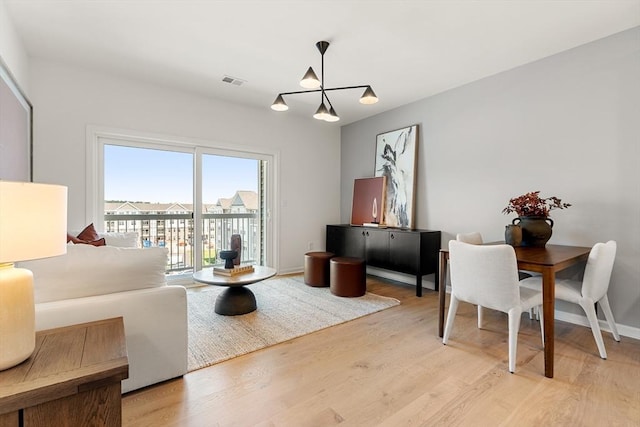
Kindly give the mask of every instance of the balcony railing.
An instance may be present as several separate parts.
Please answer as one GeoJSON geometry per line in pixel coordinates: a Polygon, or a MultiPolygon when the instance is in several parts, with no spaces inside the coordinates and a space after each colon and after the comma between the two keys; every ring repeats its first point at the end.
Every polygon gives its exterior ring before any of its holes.
{"type": "Polygon", "coordinates": [[[218,251],[228,249],[231,235],[238,234],[242,237],[242,247],[241,262],[246,263],[259,263],[260,254],[259,223],[259,213],[235,213],[215,214],[209,213],[203,214],[202,239],[195,239],[193,213],[175,214],[114,214],[106,213],[104,217],[105,223],[105,232],[129,232],[134,231],[139,233],[141,247],[168,247],[167,274],[175,274],[193,270],[195,264],[194,257],[194,243],[200,240],[202,248],[202,266],[222,265],[222,261],[217,257],[218,251]]]}

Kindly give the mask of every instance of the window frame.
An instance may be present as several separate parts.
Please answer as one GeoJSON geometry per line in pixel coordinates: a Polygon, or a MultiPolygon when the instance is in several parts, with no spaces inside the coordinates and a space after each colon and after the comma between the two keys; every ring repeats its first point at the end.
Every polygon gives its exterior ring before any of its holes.
{"type": "MultiPolygon", "coordinates": [[[[96,223],[96,229],[103,232],[104,224],[104,144],[119,145],[141,148],[175,151],[193,154],[194,168],[193,192],[194,198],[194,231],[198,236],[202,236],[202,201],[199,195],[202,194],[202,155],[208,155],[247,158],[266,161],[265,183],[259,185],[263,191],[265,231],[263,236],[264,258],[265,264],[278,270],[279,262],[279,252],[278,245],[279,225],[277,208],[278,202],[279,152],[267,149],[189,138],[161,135],[144,132],[111,128],[88,124],[86,134],[86,195],[85,223],[96,223]]],[[[201,248],[196,250],[194,271],[201,269],[201,248]]]]}

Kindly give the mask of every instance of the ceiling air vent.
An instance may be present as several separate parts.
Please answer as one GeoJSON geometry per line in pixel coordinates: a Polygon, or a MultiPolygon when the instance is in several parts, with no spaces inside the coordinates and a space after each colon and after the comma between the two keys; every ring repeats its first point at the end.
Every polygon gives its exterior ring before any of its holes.
{"type": "Polygon", "coordinates": [[[232,84],[233,85],[240,86],[244,83],[246,83],[246,80],[241,79],[225,75],[222,80],[223,82],[232,84]]]}

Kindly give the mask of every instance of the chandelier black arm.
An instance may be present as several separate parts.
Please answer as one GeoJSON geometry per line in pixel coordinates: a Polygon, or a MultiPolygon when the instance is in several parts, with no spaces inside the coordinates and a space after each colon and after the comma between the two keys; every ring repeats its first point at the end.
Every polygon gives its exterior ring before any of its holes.
{"type": "Polygon", "coordinates": [[[332,104],[327,95],[325,92],[326,92],[326,90],[322,92],[323,97],[325,98],[329,105],[330,109],[334,108],[333,107],[332,104]]]}
{"type": "MultiPolygon", "coordinates": [[[[342,90],[353,89],[366,88],[370,86],[371,85],[359,85],[357,86],[338,87],[336,88],[325,88],[324,91],[331,91],[342,90]]],[[[305,90],[301,91],[287,92],[281,93],[278,95],[287,95],[298,94],[309,93],[320,92],[324,89],[320,88],[319,88],[317,89],[305,90]]]]}
{"type": "Polygon", "coordinates": [[[289,92],[280,93],[278,94],[282,96],[286,95],[299,94],[308,93],[319,92],[323,89],[312,89],[310,90],[299,91],[289,92]]]}
{"type": "Polygon", "coordinates": [[[324,91],[330,91],[341,90],[354,89],[367,88],[371,86],[369,85],[358,85],[356,86],[339,87],[335,88],[325,88],[324,91]]]}

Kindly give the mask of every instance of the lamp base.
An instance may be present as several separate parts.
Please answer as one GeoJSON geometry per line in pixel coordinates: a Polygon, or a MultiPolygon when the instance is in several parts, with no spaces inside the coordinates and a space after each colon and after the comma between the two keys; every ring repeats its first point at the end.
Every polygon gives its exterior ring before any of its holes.
{"type": "Polygon", "coordinates": [[[31,356],[35,348],[35,312],[33,286],[33,276],[30,270],[14,267],[12,263],[0,264],[0,370],[4,370],[19,364],[31,356]]]}

